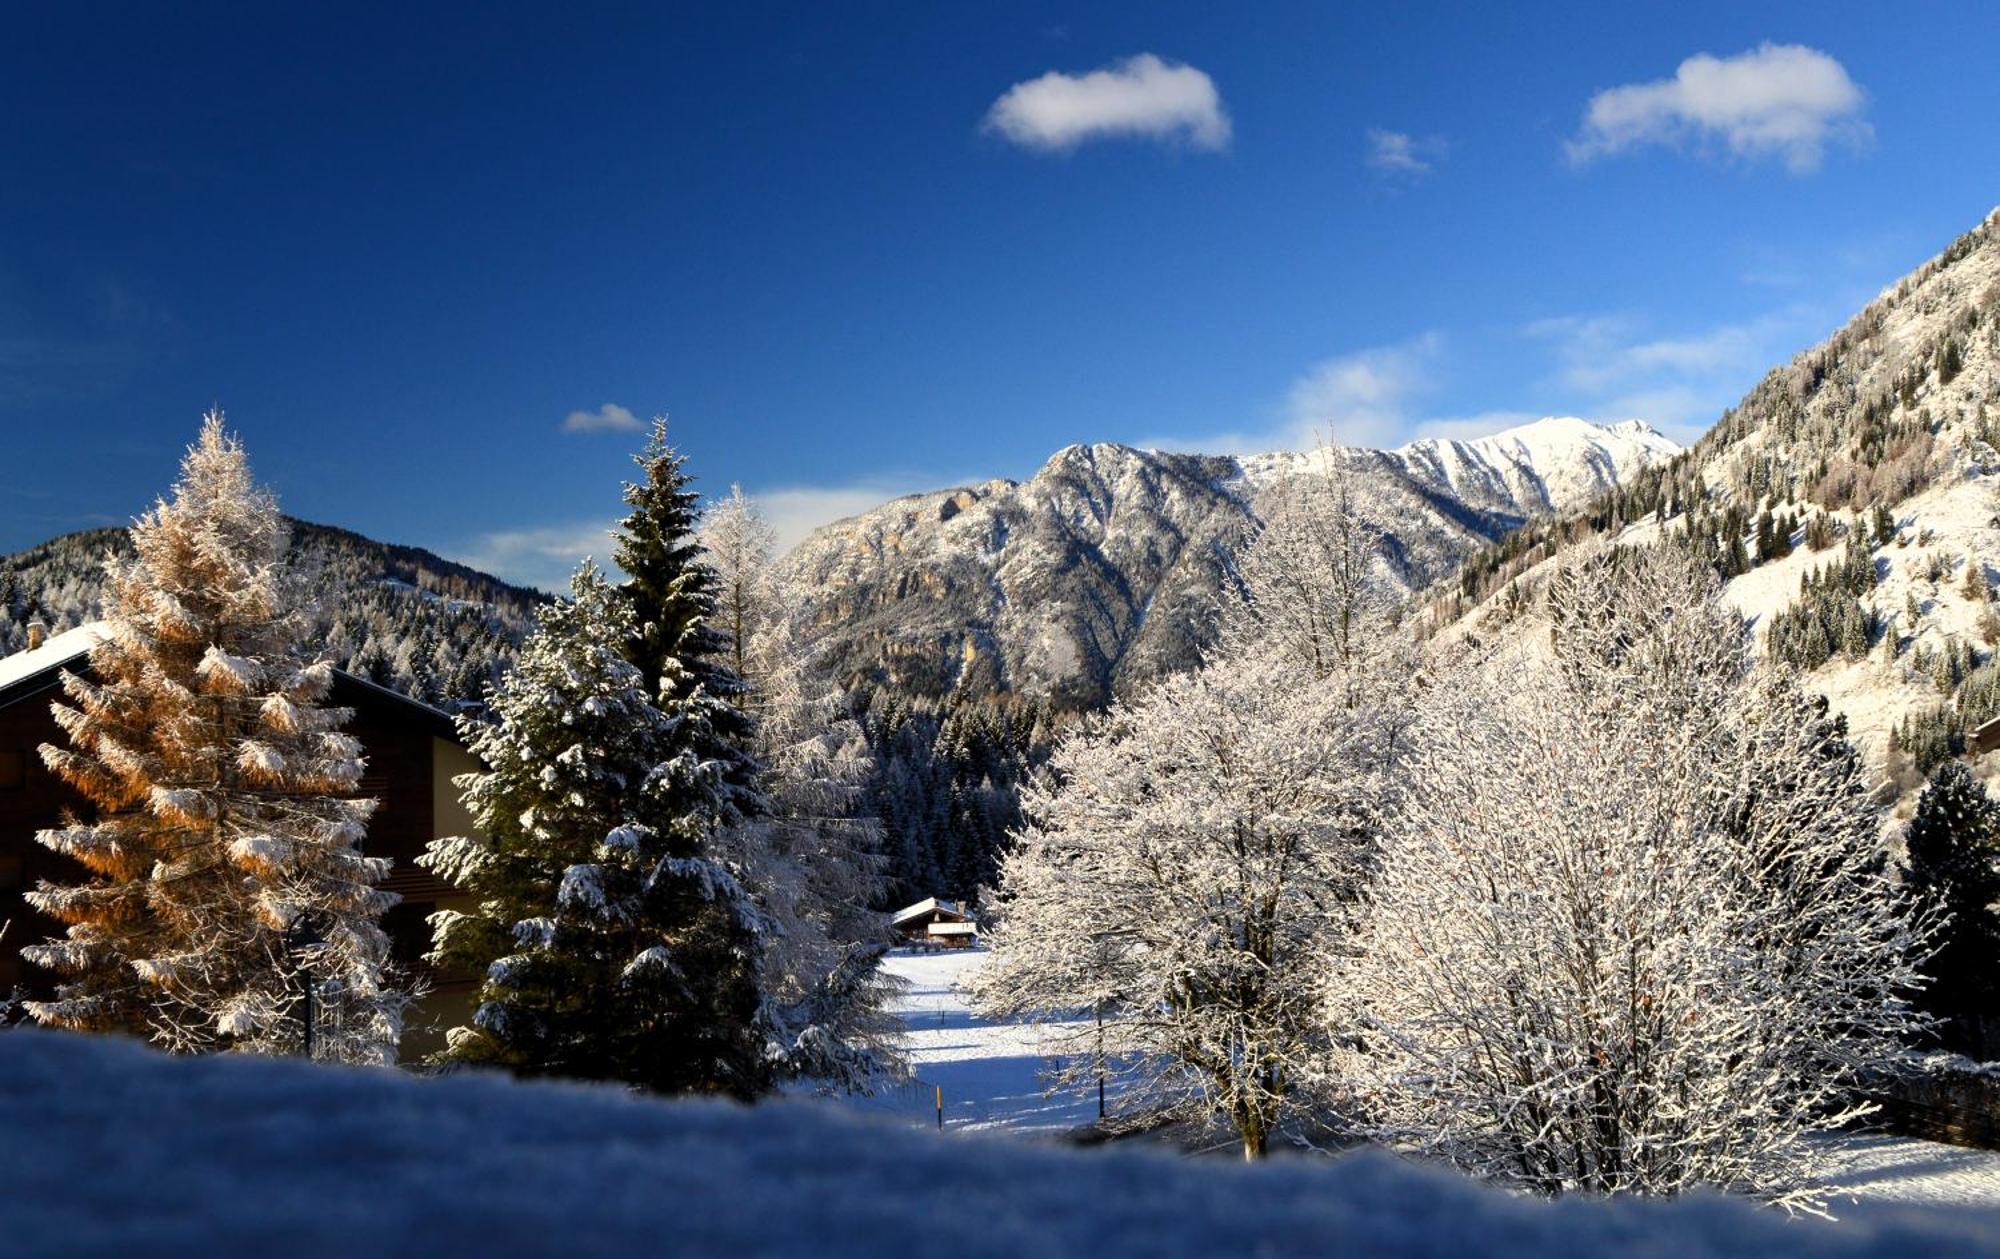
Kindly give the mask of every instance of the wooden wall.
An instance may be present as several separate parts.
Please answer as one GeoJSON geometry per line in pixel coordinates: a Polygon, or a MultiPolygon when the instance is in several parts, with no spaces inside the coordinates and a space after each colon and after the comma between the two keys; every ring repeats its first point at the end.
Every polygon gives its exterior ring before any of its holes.
{"type": "MultiPolygon", "coordinates": [[[[449,776],[477,767],[471,757],[448,734],[447,721],[344,676],[337,679],[331,702],[355,709],[348,729],[363,745],[368,765],[358,793],[381,801],[369,824],[364,850],[395,860],[386,886],[406,899],[383,917],[397,960],[419,974],[434,994],[435,1014],[413,1021],[419,1028],[446,1013],[457,1014],[472,986],[470,977],[432,974],[419,962],[431,939],[426,915],[463,898],[413,861],[434,837],[471,830],[449,776]]],[[[72,882],[85,873],[80,866],[33,841],[35,831],[58,824],[66,808],[89,818],[90,806],[44,768],[36,751],[40,744],[65,742],[48,708],[61,691],[53,678],[42,689],[14,693],[0,710],[0,920],[13,922],[0,944],[0,995],[18,986],[30,995],[47,995],[54,976],[19,959],[18,948],[61,933],[61,925],[36,913],[20,897],[40,879],[72,882]]],[[[414,1048],[431,1048],[430,1038],[418,1036],[414,1048]]]]}

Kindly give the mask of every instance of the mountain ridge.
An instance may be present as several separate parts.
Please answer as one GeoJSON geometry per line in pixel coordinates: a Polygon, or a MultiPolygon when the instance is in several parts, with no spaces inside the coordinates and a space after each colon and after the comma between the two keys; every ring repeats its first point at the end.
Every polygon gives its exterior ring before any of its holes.
{"type": "Polygon", "coordinates": [[[1421,589],[1453,571],[1459,559],[1533,516],[1568,505],[1680,450],[1674,442],[1639,421],[1604,426],[1571,417],[1553,417],[1481,439],[1421,439],[1394,450],[1338,448],[1244,456],[1179,453],[1103,442],[1066,445],[1025,481],[999,478],[901,497],[816,530],[780,560],[780,576],[802,601],[807,622],[837,671],[852,684],[919,694],[1019,694],[1075,709],[1093,708],[1199,658],[1217,598],[1232,579],[1234,554],[1260,528],[1257,500],[1288,478],[1326,472],[1336,463],[1349,474],[1362,510],[1384,535],[1378,579],[1401,594],[1421,589]]]}

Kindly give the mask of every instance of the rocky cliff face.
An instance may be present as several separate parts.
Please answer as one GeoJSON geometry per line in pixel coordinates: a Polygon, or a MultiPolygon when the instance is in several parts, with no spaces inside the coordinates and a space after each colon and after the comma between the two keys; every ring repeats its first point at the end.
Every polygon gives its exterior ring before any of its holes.
{"type": "Polygon", "coordinates": [[[1451,571],[1460,558],[1535,514],[1572,507],[1678,448],[1643,424],[1599,425],[1553,418],[1478,441],[1421,441],[1394,451],[1348,450],[1238,458],[1166,453],[1110,444],[1067,446],[1025,482],[998,480],[903,498],[819,530],[786,557],[780,569],[847,678],[922,695],[1021,693],[1075,709],[1094,707],[1197,658],[1237,550],[1256,534],[1259,496],[1283,478],[1323,472],[1330,458],[1345,465],[1363,512],[1385,535],[1378,577],[1401,591],[1422,587],[1451,571]]]}

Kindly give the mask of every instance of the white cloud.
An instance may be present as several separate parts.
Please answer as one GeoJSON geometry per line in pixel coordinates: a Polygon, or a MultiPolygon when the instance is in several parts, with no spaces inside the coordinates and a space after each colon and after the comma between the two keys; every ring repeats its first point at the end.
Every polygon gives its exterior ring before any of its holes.
{"type": "Polygon", "coordinates": [[[1393,175],[1417,176],[1431,172],[1447,147],[1443,140],[1435,137],[1419,139],[1407,133],[1381,129],[1370,129],[1366,134],[1367,148],[1366,163],[1370,168],[1393,175]]]}
{"type": "Polygon", "coordinates": [[[574,410],[564,418],[561,428],[564,433],[594,433],[644,430],[645,425],[630,410],[614,403],[606,403],[596,411],[574,410]]]}
{"type": "Polygon", "coordinates": [[[1723,145],[1732,155],[1748,159],[1778,156],[1794,174],[1817,169],[1829,143],[1863,143],[1871,132],[1861,116],[1866,96],[1834,57],[1801,45],[1764,44],[1752,51],[1721,59],[1703,52],[1683,61],[1672,78],[1620,86],[1597,93],[1588,103],[1581,132],[1567,145],[1571,160],[1581,163],[1639,145],[1723,145]]]}
{"type": "Polygon", "coordinates": [[[1522,330],[1529,338],[1548,344],[1555,363],[1549,387],[1570,405],[1598,414],[1646,419],[1684,440],[1706,429],[1766,371],[1808,341],[1824,320],[1824,312],[1799,304],[1747,320],[1673,336],[1648,336],[1641,321],[1625,315],[1566,316],[1538,321],[1522,330]]]}
{"type": "Polygon", "coordinates": [[[1428,387],[1442,348],[1442,337],[1432,332],[1400,344],[1363,350],[1330,358],[1316,364],[1294,382],[1288,391],[1286,407],[1296,432],[1329,436],[1339,445],[1381,446],[1398,440],[1409,427],[1408,404],[1428,387]]]}
{"type": "Polygon", "coordinates": [[[983,128],[1029,149],[1064,152],[1094,138],[1139,137],[1211,151],[1226,149],[1232,129],[1211,76],[1192,66],[1166,62],[1151,53],[1144,53],[1078,76],[1053,71],[1010,87],[988,110],[983,128]]]}
{"type": "Polygon", "coordinates": [[[786,552],[820,526],[873,509],[891,499],[948,485],[950,481],[899,481],[872,479],[845,485],[821,486],[794,485],[776,488],[749,495],[773,529],[779,554],[786,552]]]}
{"type": "Polygon", "coordinates": [[[571,573],[585,557],[595,557],[600,568],[611,569],[615,521],[587,521],[490,532],[456,548],[439,548],[447,557],[515,583],[554,592],[567,591],[571,573]]]}
{"type": "Polygon", "coordinates": [[[1433,331],[1403,342],[1349,352],[1314,363],[1290,384],[1283,403],[1267,427],[1212,432],[1191,437],[1154,437],[1135,444],[1160,449],[1236,455],[1310,449],[1325,441],[1346,445],[1383,447],[1399,443],[1420,423],[1412,418],[1411,405],[1431,388],[1443,350],[1443,338],[1433,331]]]}

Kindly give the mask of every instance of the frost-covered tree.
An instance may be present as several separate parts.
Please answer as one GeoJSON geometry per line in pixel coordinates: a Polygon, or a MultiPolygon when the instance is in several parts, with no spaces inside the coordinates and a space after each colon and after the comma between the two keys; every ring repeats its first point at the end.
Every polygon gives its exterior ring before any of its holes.
{"type": "Polygon", "coordinates": [[[1864,1112],[1851,1090],[1860,1070],[1886,1057],[1917,1020],[1899,995],[1914,985],[1922,931],[1886,877],[1877,806],[1840,726],[1784,672],[1750,673],[1741,622],[1721,604],[1713,572],[1664,547],[1583,555],[1552,587],[1549,648],[1474,662],[1432,690],[1418,734],[1408,797],[1385,833],[1359,960],[1331,985],[1330,1025],[1365,1029],[1358,1051],[1339,1055],[1335,1078],[1385,1139],[1539,1191],[1670,1194],[1703,1184],[1811,1205],[1817,1148],[1806,1136],[1864,1112]]]}
{"type": "Polygon", "coordinates": [[[484,972],[474,1017],[448,1035],[447,1061],[502,1066],[523,1074],[622,1081],[652,1091],[753,1096],[767,1087],[771,1072],[756,975],[762,918],[716,847],[715,834],[742,821],[737,792],[705,749],[716,740],[700,690],[656,701],[644,675],[624,657],[637,626],[627,602],[587,563],[572,581],[571,599],[546,608],[515,669],[490,698],[497,724],[462,723],[471,747],[488,769],[459,779],[480,834],[434,842],[420,861],[473,896],[474,909],[433,915],[435,962],[484,972]]]}
{"type": "MultiPolygon", "coordinates": [[[[1395,792],[1412,674],[1367,580],[1380,540],[1359,516],[1337,461],[1325,473],[1288,481],[1266,500],[1264,529],[1242,559],[1240,587],[1224,605],[1217,651],[1200,671],[1166,680],[1060,743],[1047,776],[1024,795],[1029,824],[1001,870],[1007,910],[991,935],[995,957],[979,978],[978,1000],[993,1013],[1060,1021],[1085,1010],[1103,1016],[1122,1052],[1117,1068],[1135,1093],[1231,1126],[1248,1158],[1261,1157],[1333,1032],[1318,1019],[1314,999],[1327,967],[1341,967],[1354,935],[1356,903],[1372,862],[1378,819],[1395,792]]],[[[1071,1071],[1095,1071],[1102,1059],[1094,1021],[1073,1027],[1071,1071]]]]}
{"type": "Polygon", "coordinates": [[[1340,671],[1359,677],[1357,662],[1387,645],[1385,587],[1369,578],[1382,548],[1382,534],[1357,509],[1351,477],[1339,448],[1321,447],[1317,469],[1289,476],[1267,491],[1258,504],[1264,527],[1239,559],[1236,585],[1224,602],[1216,656],[1228,658],[1262,655],[1281,657],[1317,678],[1340,671]]]}
{"type": "Polygon", "coordinates": [[[890,988],[879,968],[888,937],[886,921],[871,909],[885,890],[886,866],[880,851],[880,822],[867,812],[866,792],[873,768],[862,729],[850,712],[849,703],[783,614],[766,619],[748,657],[758,724],[757,751],[765,772],[766,811],[726,837],[767,921],[761,963],[769,1022],[784,1070],[837,1088],[864,1089],[878,1076],[900,1071],[899,1021],[885,1010],[890,988]]]}
{"type": "MultiPolygon", "coordinates": [[[[1061,742],[1048,779],[1026,792],[1027,825],[1001,869],[1007,910],[990,935],[994,955],[977,978],[977,1003],[990,1014],[1062,1022],[1092,1009],[1104,1015],[1124,1056],[1116,1064],[1132,1095],[1226,1124],[1239,1139],[1246,1158],[1261,1157],[1294,1098],[1302,1073],[1327,1039],[1312,1002],[1322,957],[1353,932],[1352,915],[1372,848],[1380,725],[1353,717],[1338,679],[1299,679],[1270,664],[1260,663],[1173,676],[1061,742]]],[[[1094,1027],[1072,1023],[1071,1069],[1095,1071],[1094,1027]]]]}
{"type": "Polygon", "coordinates": [[[1905,836],[1907,859],[1904,880],[1913,893],[1948,914],[1927,967],[1932,983],[1917,996],[1918,1005],[1939,1020],[1937,1031],[1946,1049],[1984,1058],[1992,1051],[1986,1029],[2000,1011],[2000,913],[1993,907],[2000,902],[2000,807],[1960,760],[1941,763],[1921,794],[1905,836]]]}
{"type": "Polygon", "coordinates": [[[873,768],[865,736],[846,698],[799,631],[771,570],[774,534],[751,499],[734,486],[730,496],[708,507],[699,534],[718,581],[717,623],[729,639],[735,670],[745,681],[745,703],[757,719],[754,749],[762,770],[763,811],[722,835],[723,844],[770,926],[762,935],[761,970],[774,1057],[785,1072],[833,1088],[866,1089],[880,1076],[900,1070],[899,1021],[886,1011],[887,984],[878,967],[888,938],[886,921],[871,909],[886,889],[879,820],[869,815],[866,795],[873,768]]]}
{"type": "Polygon", "coordinates": [[[333,668],[302,653],[313,600],[285,563],[288,531],[272,497],[255,485],[243,448],[210,413],[172,493],[131,527],[132,558],[110,566],[107,637],[91,650],[89,674],[66,673],[54,713],[71,746],[41,748],[48,767],[92,802],[96,814],[38,834],[40,843],[79,862],[90,876],[77,884],[41,884],[28,900],[67,925],[66,937],[24,950],[24,957],[66,976],[54,1000],[27,1006],[43,1024],[87,1030],[134,1030],[173,1051],[298,1052],[308,983],[315,1003],[316,1056],[370,1064],[393,1062],[406,997],[385,978],[389,948],[378,919],[398,898],[377,888],[389,861],[362,855],[361,842],[374,801],[351,798],[363,770],[360,745],[340,730],[350,711],[324,706],[333,668]]]}
{"type": "Polygon", "coordinates": [[[732,485],[729,496],[711,503],[701,516],[699,536],[708,563],[715,573],[715,627],[728,638],[730,663],[740,678],[751,679],[749,654],[760,631],[774,614],[780,599],[772,569],[777,536],[753,501],[736,485],[732,485]]]}

